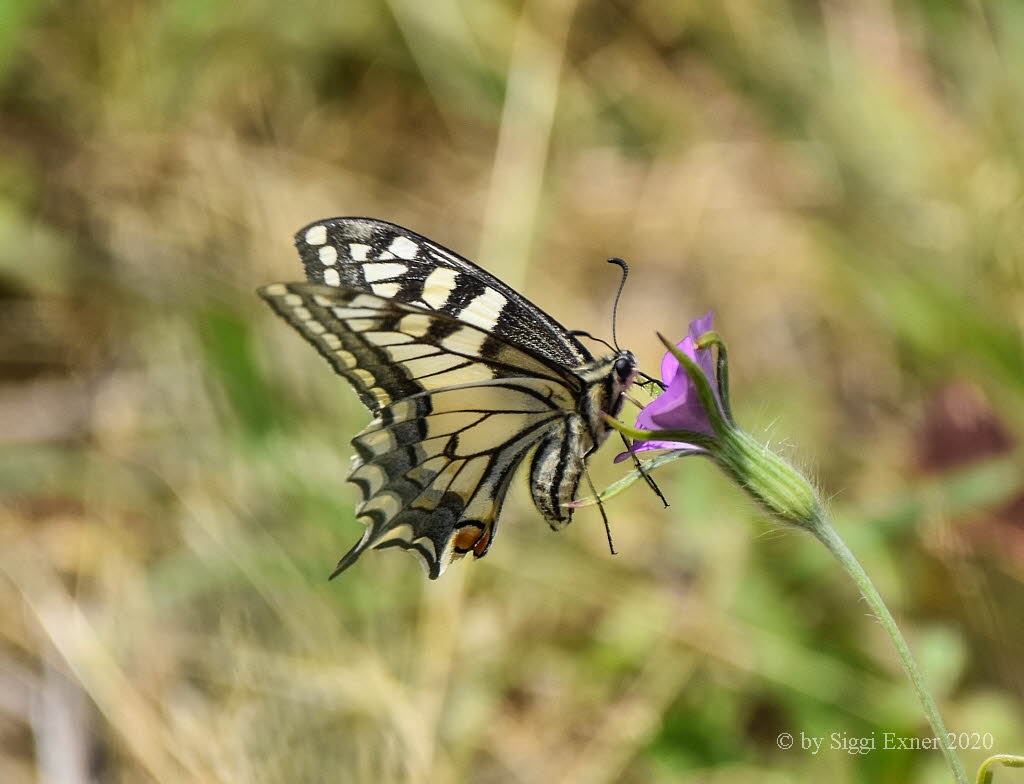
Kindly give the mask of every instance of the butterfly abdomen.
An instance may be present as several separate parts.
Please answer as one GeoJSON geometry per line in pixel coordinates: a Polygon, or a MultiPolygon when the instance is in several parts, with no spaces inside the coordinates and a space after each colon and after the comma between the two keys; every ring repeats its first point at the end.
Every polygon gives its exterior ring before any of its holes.
{"type": "Polygon", "coordinates": [[[572,507],[566,506],[574,500],[579,483],[585,469],[587,456],[607,438],[610,428],[601,414],[616,415],[623,404],[623,393],[631,382],[637,364],[631,352],[621,351],[616,355],[595,360],[576,369],[575,374],[580,378],[582,393],[579,397],[577,411],[565,415],[559,426],[551,431],[538,445],[531,466],[530,483],[534,502],[552,529],[559,530],[572,520],[572,507]]]}
{"type": "Polygon", "coordinates": [[[580,415],[571,414],[564,417],[561,423],[540,441],[533,458],[530,474],[530,486],[534,503],[552,529],[558,530],[572,521],[572,508],[565,505],[574,500],[585,465],[585,457],[594,447],[593,433],[580,415]]]}

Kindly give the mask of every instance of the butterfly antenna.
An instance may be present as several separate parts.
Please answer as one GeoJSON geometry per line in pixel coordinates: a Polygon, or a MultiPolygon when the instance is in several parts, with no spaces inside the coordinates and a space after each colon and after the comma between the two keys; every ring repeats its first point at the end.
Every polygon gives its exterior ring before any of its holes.
{"type": "MultiPolygon", "coordinates": [[[[612,330],[613,340],[616,349],[620,350],[617,340],[617,311],[620,298],[629,273],[628,264],[622,259],[618,257],[611,257],[607,261],[622,268],[622,276],[613,305],[612,322],[612,330]]],[[[661,501],[666,509],[669,505],[664,495],[656,483],[643,466],[634,452],[630,443],[624,435],[620,433],[624,445],[631,456],[637,470],[651,489],[661,501]]],[[[646,383],[654,383],[663,390],[667,387],[663,383],[638,370],[638,375],[644,378],[646,383]]]]}
{"type": "Polygon", "coordinates": [[[595,487],[588,471],[584,465],[584,473],[591,492],[596,501],[604,523],[609,548],[612,555],[616,555],[617,553],[614,547],[613,541],[611,533],[609,520],[605,511],[603,503],[595,487]]]}
{"type": "Polygon", "coordinates": [[[597,337],[584,330],[568,330],[569,335],[585,337],[601,343],[610,349],[614,349],[614,347],[605,340],[597,337]]]}
{"type": "Polygon", "coordinates": [[[618,305],[629,271],[628,265],[623,259],[616,257],[608,258],[608,263],[614,264],[622,268],[622,276],[614,302],[613,306],[612,321],[612,333],[614,346],[616,350],[621,350],[617,341],[616,325],[617,321],[617,311],[618,305]]]}

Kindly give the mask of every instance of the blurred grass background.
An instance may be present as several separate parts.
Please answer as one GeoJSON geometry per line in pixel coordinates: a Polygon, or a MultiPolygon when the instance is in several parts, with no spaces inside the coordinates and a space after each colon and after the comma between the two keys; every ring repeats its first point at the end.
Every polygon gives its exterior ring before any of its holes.
{"type": "MultiPolygon", "coordinates": [[[[815,475],[845,536],[901,620],[952,730],[993,734],[996,751],[1024,752],[1024,350],[1024,5],[932,0],[659,2],[347,0],[341,3],[8,0],[0,5],[0,625],[0,779],[4,782],[800,782],[948,781],[938,752],[779,751],[776,734],[929,735],[888,643],[847,580],[808,537],[770,527],[709,464],[687,460],[662,470],[669,511],[638,486],[609,505],[620,555],[611,557],[593,509],[558,536],[545,528],[518,480],[491,555],[430,584],[409,556],[373,552],[335,583],[324,578],[360,532],[345,476],[350,438],[368,418],[344,383],[253,295],[256,285],[301,277],[290,235],[311,219],[370,214],[409,226],[479,261],[569,326],[607,336],[617,273],[602,260],[618,254],[632,262],[618,333],[653,373],[662,355],[653,331],[682,336],[688,321],[711,307],[730,346],[736,416],[815,475]]],[[[591,464],[600,485],[621,475],[608,446],[591,464]]],[[[988,753],[962,754],[972,771],[988,753]]]]}

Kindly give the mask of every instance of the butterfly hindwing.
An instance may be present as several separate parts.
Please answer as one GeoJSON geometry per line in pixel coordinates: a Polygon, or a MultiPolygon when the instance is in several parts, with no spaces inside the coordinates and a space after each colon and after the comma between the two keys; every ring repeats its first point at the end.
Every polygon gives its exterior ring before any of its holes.
{"type": "Polygon", "coordinates": [[[450,250],[414,232],[391,223],[369,218],[332,218],[313,223],[296,233],[295,241],[309,281],[357,289],[425,309],[440,312],[481,328],[510,343],[531,347],[550,360],[571,368],[590,360],[591,356],[578,340],[556,321],[508,286],[476,265],[450,250]]]}
{"type": "Polygon", "coordinates": [[[367,548],[399,546],[419,555],[430,577],[437,578],[452,560],[471,551],[480,557],[487,551],[512,474],[533,445],[562,421],[566,414],[555,398],[547,396],[546,382],[526,378],[487,382],[470,388],[451,388],[423,394],[388,406],[352,441],[356,451],[348,479],[358,486],[364,498],[355,512],[368,527],[363,539],[339,562],[338,571],[343,570],[367,548]]]}

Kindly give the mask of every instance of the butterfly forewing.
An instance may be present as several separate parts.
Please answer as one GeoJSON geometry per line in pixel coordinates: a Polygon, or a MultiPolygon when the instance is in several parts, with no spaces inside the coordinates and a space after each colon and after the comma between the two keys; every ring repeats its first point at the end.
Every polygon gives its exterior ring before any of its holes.
{"type": "Polygon", "coordinates": [[[590,360],[591,356],[578,340],[556,321],[505,284],[463,257],[414,232],[391,223],[369,218],[332,218],[314,223],[297,232],[295,239],[309,281],[358,289],[430,310],[438,311],[475,325],[511,343],[532,347],[538,352],[570,369],[590,360]]]}
{"type": "MultiPolygon", "coordinates": [[[[498,340],[482,329],[446,315],[352,289],[305,283],[278,283],[262,288],[259,292],[279,314],[295,327],[356,389],[365,405],[374,413],[384,405],[424,391],[514,377],[542,378],[563,389],[568,385],[578,387],[578,380],[545,358],[534,354],[531,350],[498,340]]],[[[570,391],[560,397],[567,406],[574,400],[570,391]]]]}

